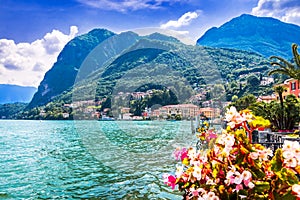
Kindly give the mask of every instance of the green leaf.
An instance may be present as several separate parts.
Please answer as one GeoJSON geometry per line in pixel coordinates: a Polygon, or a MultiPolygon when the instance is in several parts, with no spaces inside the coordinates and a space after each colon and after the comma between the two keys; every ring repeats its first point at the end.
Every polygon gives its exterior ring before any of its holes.
{"type": "Polygon", "coordinates": [[[274,156],[271,161],[271,164],[272,168],[271,166],[272,171],[277,172],[281,171],[283,163],[282,154],[282,149],[277,149],[274,156]]]}
{"type": "Polygon", "coordinates": [[[270,190],[270,184],[268,182],[264,182],[258,181],[259,182],[255,182],[254,192],[255,191],[257,193],[263,193],[269,190],[270,190]]]}
{"type": "Polygon", "coordinates": [[[260,168],[256,168],[252,167],[251,170],[253,173],[254,177],[261,179],[265,177],[266,175],[260,168]]]}
{"type": "Polygon", "coordinates": [[[293,195],[292,195],[290,191],[288,192],[279,199],[282,200],[296,200],[296,197],[293,195]]]}

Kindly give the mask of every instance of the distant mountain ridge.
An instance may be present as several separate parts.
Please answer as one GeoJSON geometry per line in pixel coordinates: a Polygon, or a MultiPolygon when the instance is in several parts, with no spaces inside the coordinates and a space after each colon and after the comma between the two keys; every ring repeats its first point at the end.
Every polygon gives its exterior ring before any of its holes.
{"type": "Polygon", "coordinates": [[[283,22],[277,19],[269,17],[258,17],[246,14],[240,16],[235,18],[224,24],[218,28],[214,27],[210,29],[201,37],[197,41],[197,45],[209,46],[213,47],[232,48],[244,50],[251,51],[255,52],[267,57],[274,55],[283,57],[288,59],[292,57],[291,48],[292,43],[300,44],[300,26],[283,22]]]}
{"type": "Polygon", "coordinates": [[[33,87],[22,86],[5,84],[0,84],[0,104],[11,103],[20,102],[29,103],[32,98],[34,94],[37,90],[37,88],[33,87]]]}

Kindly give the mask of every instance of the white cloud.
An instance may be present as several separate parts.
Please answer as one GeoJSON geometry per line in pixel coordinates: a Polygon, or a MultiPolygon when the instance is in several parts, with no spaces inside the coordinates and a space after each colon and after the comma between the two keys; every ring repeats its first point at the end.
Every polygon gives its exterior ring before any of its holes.
{"type": "Polygon", "coordinates": [[[0,84],[14,84],[26,86],[33,86],[37,87],[43,78],[45,72],[49,70],[56,61],[58,55],[68,41],[75,37],[78,32],[78,28],[75,26],[70,26],[70,32],[67,36],[61,32],[57,30],[53,30],[51,33],[47,33],[42,39],[39,39],[31,43],[20,43],[16,44],[13,40],[4,39],[0,39],[0,84]]]}
{"type": "Polygon", "coordinates": [[[163,3],[169,3],[171,4],[177,2],[181,2],[190,1],[188,0],[138,0],[90,0],[77,0],[78,2],[91,7],[96,8],[107,10],[115,10],[121,12],[126,12],[129,10],[153,9],[158,9],[163,7],[163,3]]]}
{"type": "Polygon", "coordinates": [[[252,9],[252,14],[259,16],[265,16],[277,18],[285,22],[293,23],[298,24],[300,25],[300,1],[298,0],[259,0],[257,6],[252,9]]]}
{"type": "Polygon", "coordinates": [[[177,28],[188,25],[190,24],[192,20],[198,18],[199,14],[199,12],[188,12],[184,14],[177,20],[171,20],[166,23],[161,25],[160,28],[166,29],[169,28],[177,28]]]}

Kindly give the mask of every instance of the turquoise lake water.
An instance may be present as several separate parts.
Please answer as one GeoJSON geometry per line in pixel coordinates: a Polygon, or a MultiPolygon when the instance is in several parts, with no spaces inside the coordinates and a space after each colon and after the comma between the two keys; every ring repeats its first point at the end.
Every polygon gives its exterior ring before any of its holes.
{"type": "Polygon", "coordinates": [[[195,145],[195,137],[191,132],[191,123],[187,121],[172,122],[166,121],[46,121],[24,121],[0,120],[0,199],[182,199],[179,193],[173,191],[163,184],[162,177],[163,173],[174,173],[176,163],[172,155],[176,147],[187,147],[195,145]]]}

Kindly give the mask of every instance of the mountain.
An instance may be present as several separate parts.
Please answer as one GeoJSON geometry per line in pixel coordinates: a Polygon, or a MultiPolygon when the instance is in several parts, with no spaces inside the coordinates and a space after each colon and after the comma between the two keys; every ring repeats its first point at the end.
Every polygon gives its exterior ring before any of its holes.
{"type": "MultiPolygon", "coordinates": [[[[171,89],[177,97],[179,102],[183,103],[192,95],[197,88],[207,84],[222,84],[229,81],[238,81],[244,76],[254,72],[266,75],[269,68],[268,61],[263,57],[255,53],[239,50],[186,45],[177,41],[163,40],[153,40],[146,37],[141,37],[137,42],[117,56],[104,66],[92,73],[84,79],[76,83],[72,90],[59,96],[58,101],[62,102],[93,100],[100,101],[108,97],[113,99],[111,100],[120,107],[126,107],[126,103],[121,105],[122,94],[137,92],[141,88],[147,85],[163,86],[171,89]]],[[[211,96],[217,95],[221,97],[220,93],[211,96]]]]}
{"type": "Polygon", "coordinates": [[[28,108],[32,108],[36,106],[43,105],[49,102],[56,96],[69,89],[74,83],[78,70],[85,58],[95,47],[108,38],[116,34],[112,32],[104,29],[94,29],[88,33],[77,37],[68,42],[59,55],[57,61],[49,71],[45,74],[44,78],[40,84],[37,91],[28,106],[28,108]]]}
{"type": "Polygon", "coordinates": [[[38,88],[32,87],[27,87],[15,85],[4,84],[0,84],[0,104],[8,103],[23,102],[29,103],[32,98],[37,89],[38,88]]]}
{"type": "Polygon", "coordinates": [[[280,56],[288,59],[292,57],[291,48],[292,43],[300,44],[300,26],[283,22],[279,20],[273,18],[267,17],[258,17],[246,14],[240,16],[235,18],[224,24],[218,28],[214,27],[210,29],[201,37],[197,41],[197,45],[209,46],[214,47],[232,48],[256,52],[264,56],[268,57],[272,55],[280,56]]]}
{"type": "Polygon", "coordinates": [[[44,105],[49,102],[62,93],[69,90],[75,83],[85,79],[91,73],[102,68],[106,63],[111,61],[115,57],[136,43],[139,39],[146,39],[175,42],[180,42],[177,39],[157,33],[152,34],[144,37],[140,36],[133,32],[125,32],[118,34],[118,35],[110,31],[103,29],[95,29],[86,34],[76,37],[67,44],[59,55],[57,61],[49,71],[45,75],[44,79],[40,84],[36,93],[27,108],[32,108],[37,106],[44,105]]]}
{"type": "Polygon", "coordinates": [[[53,66],[46,74],[37,91],[29,105],[28,109],[44,105],[50,102],[57,102],[57,106],[66,103],[89,100],[101,101],[104,99],[113,99],[123,93],[131,93],[150,85],[163,88],[170,88],[178,98],[178,102],[185,102],[201,85],[212,84],[223,84],[224,82],[237,81],[249,74],[255,72],[265,75],[269,68],[268,61],[263,57],[256,53],[240,50],[198,46],[185,45],[175,38],[157,33],[146,36],[140,36],[133,32],[127,32],[116,34],[108,30],[102,29],[95,29],[86,34],[76,37],[67,44],[59,55],[57,61],[53,66]]]}

